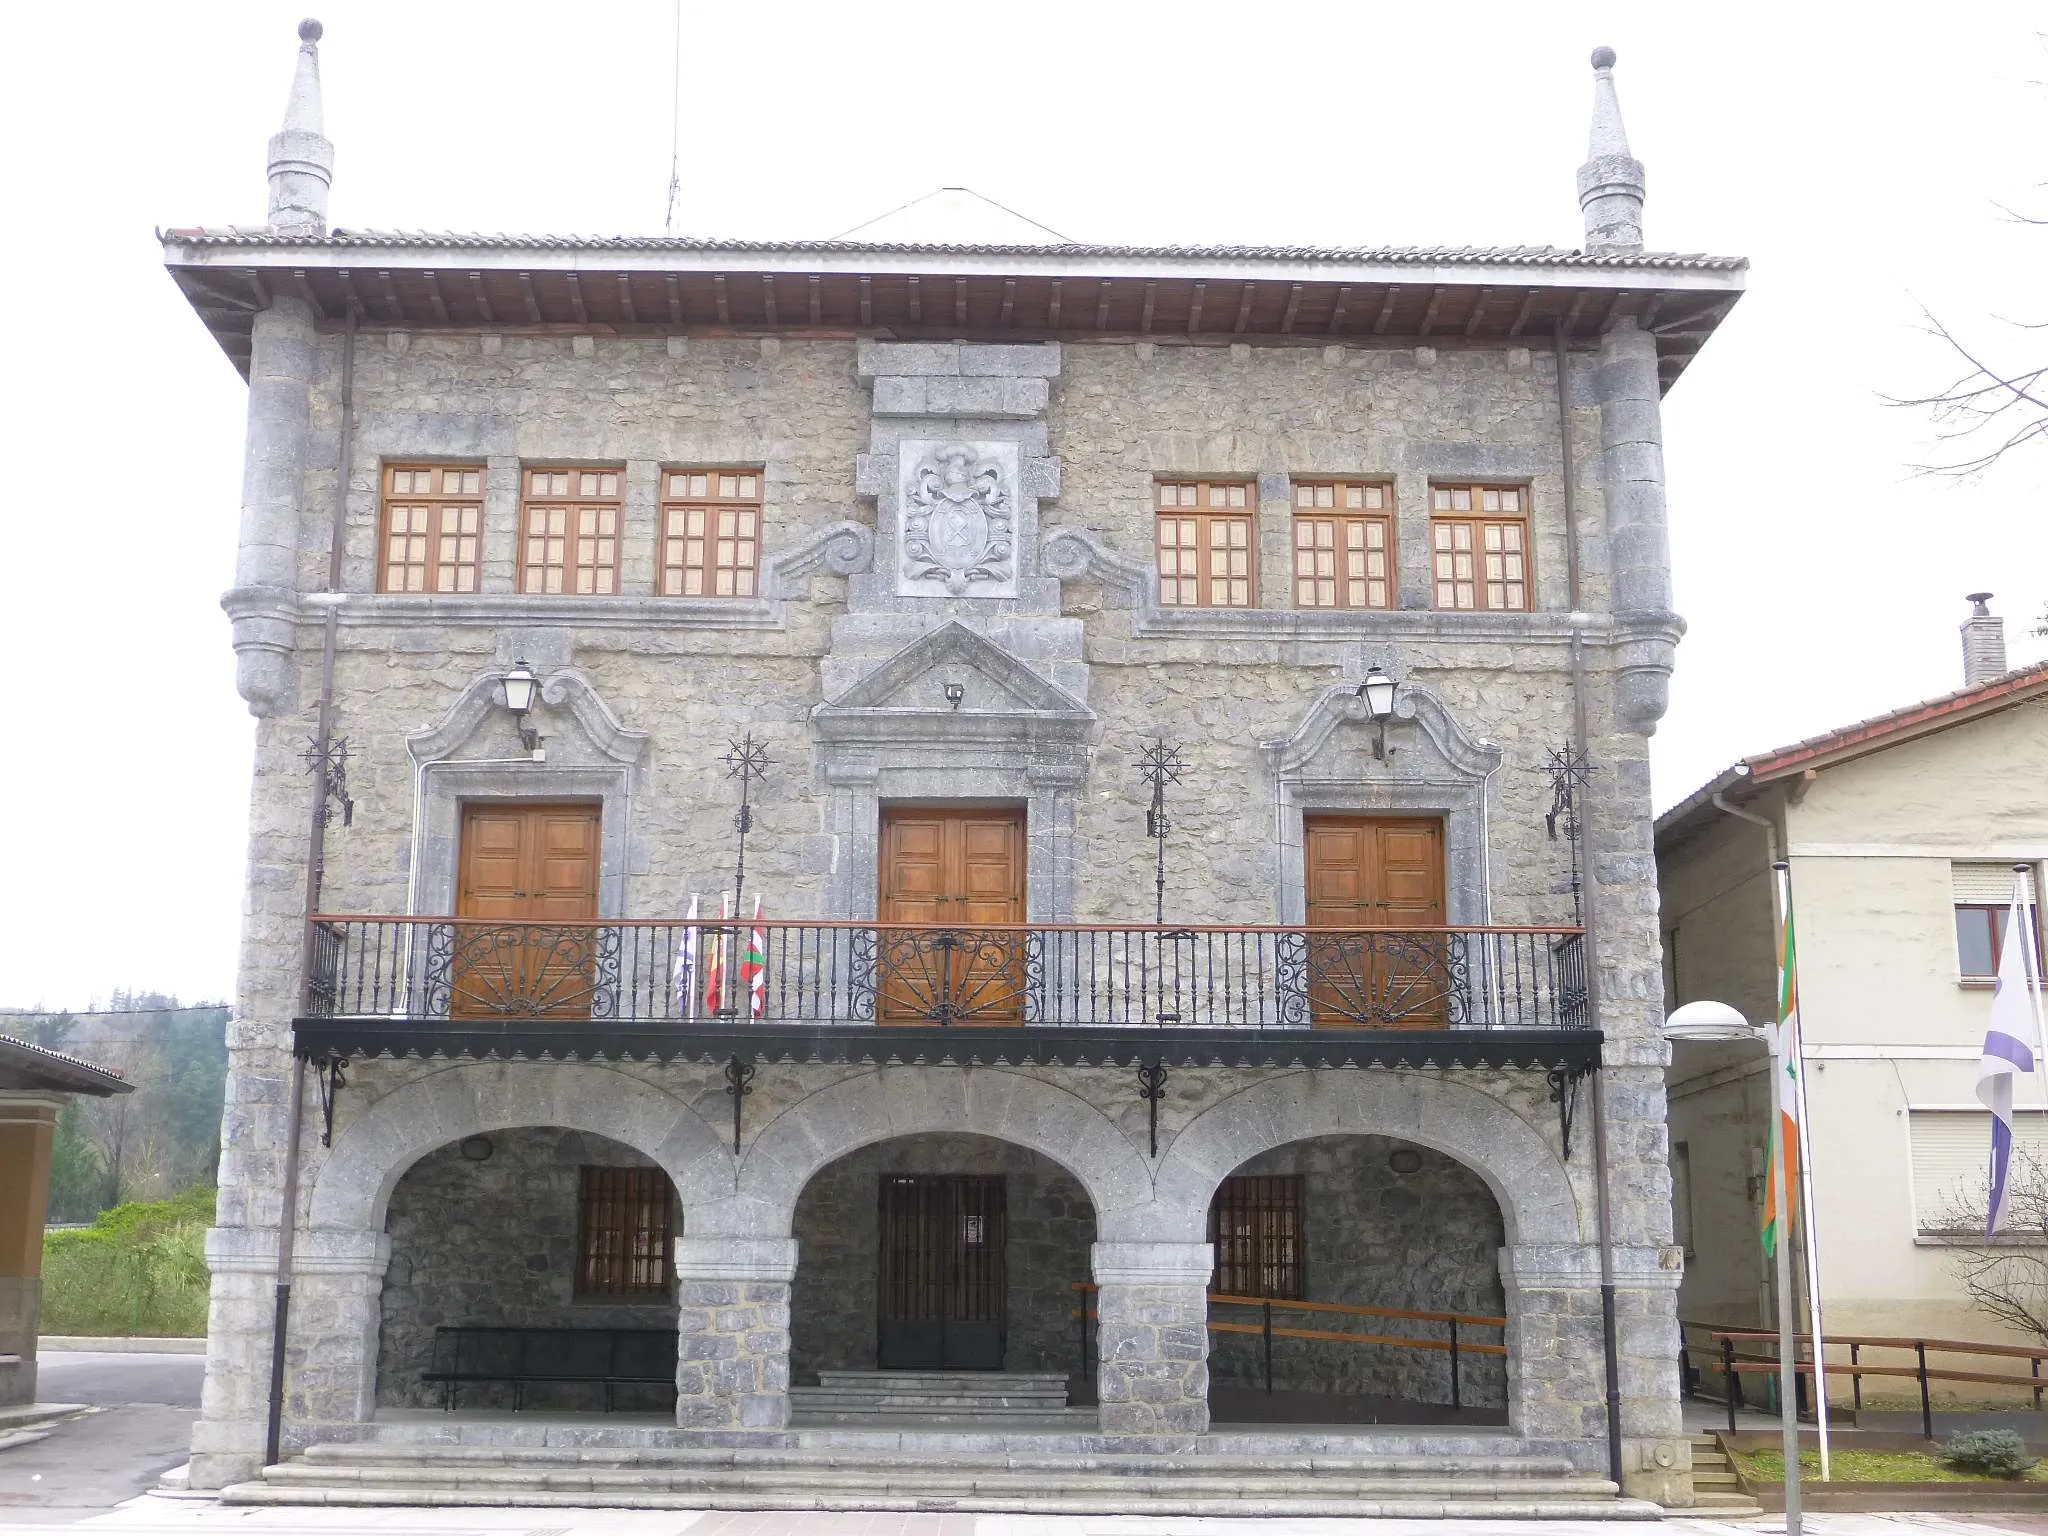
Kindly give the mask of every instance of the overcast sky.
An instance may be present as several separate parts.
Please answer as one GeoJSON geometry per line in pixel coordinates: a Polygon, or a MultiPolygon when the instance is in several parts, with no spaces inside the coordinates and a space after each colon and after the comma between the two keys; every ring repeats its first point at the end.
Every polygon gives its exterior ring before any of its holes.
{"type": "MultiPolygon", "coordinates": [[[[827,237],[943,184],[968,185],[1075,238],[1104,241],[1577,244],[1592,46],[1610,43],[1633,148],[1648,167],[1652,248],[1748,255],[1751,291],[1665,402],[1676,591],[1691,628],[1654,756],[1659,805],[1675,801],[1735,758],[1959,686],[1962,593],[1993,589],[2018,663],[2048,655],[2025,631],[2048,602],[2047,448],[1967,484],[1912,474],[1931,451],[1925,418],[1883,403],[1941,385],[1952,365],[1920,329],[1923,303],[2000,359],[2042,359],[2015,323],[2048,320],[2048,231],[2016,225],[2000,206],[2048,215],[2048,68],[2035,7],[1989,3],[1876,8],[1611,4],[1085,3],[685,4],[679,233],[827,237]]],[[[245,387],[160,269],[152,226],[262,222],[265,142],[283,111],[301,10],[258,0],[20,7],[1,26],[12,67],[0,114],[10,207],[0,280],[17,305],[7,324],[5,541],[0,543],[0,713],[13,739],[0,764],[0,1005],[82,1005],[123,986],[223,998],[233,990],[251,737],[217,600],[233,572],[245,387]]],[[[661,231],[670,164],[673,0],[466,4],[326,0],[323,69],[336,175],[330,216],[338,226],[600,234],[661,231]]]]}

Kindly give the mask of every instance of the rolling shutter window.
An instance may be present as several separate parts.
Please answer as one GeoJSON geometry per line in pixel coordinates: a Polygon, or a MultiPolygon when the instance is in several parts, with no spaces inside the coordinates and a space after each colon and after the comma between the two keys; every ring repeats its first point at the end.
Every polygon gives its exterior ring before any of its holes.
{"type": "Polygon", "coordinates": [[[1957,862],[1952,863],[1953,900],[1956,905],[1993,905],[2002,907],[2010,903],[2014,887],[2014,870],[2012,862],[1957,862]]]}
{"type": "MultiPolygon", "coordinates": [[[[1981,1231],[1987,1187],[1991,1121],[1988,1112],[1963,1110],[1911,1110],[1909,1115],[1914,1209],[1917,1234],[1936,1235],[1981,1231]]],[[[2011,1178],[2015,1187],[2039,1182],[2035,1168],[2048,1175],[2048,1111],[2016,1107],[2014,1147],[2011,1178]]],[[[2009,1206],[2008,1223],[2019,1213],[2009,1206]]]]}

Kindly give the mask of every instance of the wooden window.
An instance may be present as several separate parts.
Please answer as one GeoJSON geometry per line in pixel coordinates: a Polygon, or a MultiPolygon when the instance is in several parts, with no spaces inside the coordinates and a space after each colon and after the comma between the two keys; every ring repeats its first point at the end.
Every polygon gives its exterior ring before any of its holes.
{"type": "Polygon", "coordinates": [[[758,595],[763,476],[759,469],[687,469],[664,471],[660,588],[662,595],[750,598],[758,595]]]}
{"type": "Polygon", "coordinates": [[[483,471],[480,467],[455,465],[411,466],[390,465],[384,471],[382,556],[379,590],[394,593],[472,593],[478,590],[483,471]]]}
{"type": "Polygon", "coordinates": [[[590,1296],[666,1296],[672,1283],[673,1191],[666,1174],[657,1167],[582,1167],[579,1206],[579,1256],[575,1285],[575,1294],[590,1296]]]}
{"type": "Polygon", "coordinates": [[[523,519],[522,591],[527,593],[605,595],[617,592],[618,528],[622,507],[622,472],[612,469],[526,469],[523,519]]]}
{"type": "MultiPolygon", "coordinates": [[[[1996,977],[2003,954],[2014,883],[2014,871],[2012,863],[1953,862],[1952,879],[1959,975],[1966,981],[1990,981],[1996,977]]],[[[2022,914],[2022,923],[2033,923],[2036,909],[2031,908],[2022,914]]],[[[2041,935],[2033,933],[2038,955],[2041,935]]],[[[2041,973],[2038,961],[2033,972],[2037,978],[2041,973]]]]}
{"type": "Polygon", "coordinates": [[[1215,1254],[1215,1290],[1223,1294],[1268,1299],[1305,1299],[1301,1245],[1302,1219],[1302,1180],[1299,1175],[1232,1176],[1224,1180],[1211,1205],[1209,1227],[1215,1254]]]}
{"type": "Polygon", "coordinates": [[[1441,610],[1525,611],[1529,607],[1527,491],[1513,487],[1433,486],[1431,496],[1434,607],[1441,610]]]}
{"type": "Polygon", "coordinates": [[[1251,608],[1255,602],[1253,519],[1257,500],[1250,482],[1174,481],[1157,484],[1157,552],[1161,606],[1251,608]]]}
{"type": "Polygon", "coordinates": [[[1294,487],[1294,594],[1297,608],[1385,609],[1392,606],[1393,577],[1392,491],[1386,485],[1345,482],[1296,483],[1294,487]]]}

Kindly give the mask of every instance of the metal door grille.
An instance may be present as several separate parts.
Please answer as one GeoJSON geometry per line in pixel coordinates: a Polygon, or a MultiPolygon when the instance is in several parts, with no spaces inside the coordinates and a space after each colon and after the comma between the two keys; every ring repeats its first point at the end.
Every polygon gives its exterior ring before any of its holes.
{"type": "Polygon", "coordinates": [[[1005,1183],[1001,1176],[884,1174],[879,1186],[879,1319],[883,1356],[937,1353],[932,1365],[1001,1367],[1000,1340],[1006,1317],[1005,1239],[1006,1221],[1005,1183]]]}
{"type": "Polygon", "coordinates": [[[1304,1299],[1301,1247],[1302,1183],[1300,1175],[1230,1176],[1219,1188],[1210,1211],[1210,1239],[1215,1248],[1215,1290],[1224,1295],[1277,1299],[1304,1299]]]}
{"type": "Polygon", "coordinates": [[[671,1287],[672,1188],[666,1174],[659,1168],[586,1166],[582,1168],[579,1207],[579,1259],[575,1291],[584,1295],[665,1295],[671,1287]]]}

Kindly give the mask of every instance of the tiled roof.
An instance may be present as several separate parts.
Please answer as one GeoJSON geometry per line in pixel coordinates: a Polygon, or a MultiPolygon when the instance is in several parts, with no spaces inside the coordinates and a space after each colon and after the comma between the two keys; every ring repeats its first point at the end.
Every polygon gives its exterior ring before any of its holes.
{"type": "Polygon", "coordinates": [[[943,244],[931,245],[876,244],[833,240],[756,241],[695,237],[532,235],[338,229],[326,236],[280,235],[264,227],[165,229],[160,238],[186,246],[295,249],[385,249],[427,247],[480,250],[556,250],[606,252],[656,252],[753,253],[781,255],[883,253],[946,256],[1031,256],[1354,263],[1428,266],[1461,265],[1735,271],[1747,270],[1747,259],[1691,253],[1647,252],[1597,255],[1546,246],[1488,247],[1379,247],[1114,245],[1079,243],[1028,245],[943,244]]]}
{"type": "Polygon", "coordinates": [[[0,1078],[16,1072],[39,1079],[33,1086],[65,1091],[81,1091],[102,1096],[132,1092],[134,1085],[123,1081],[117,1074],[76,1057],[11,1036],[0,1035],[0,1078]]]}

